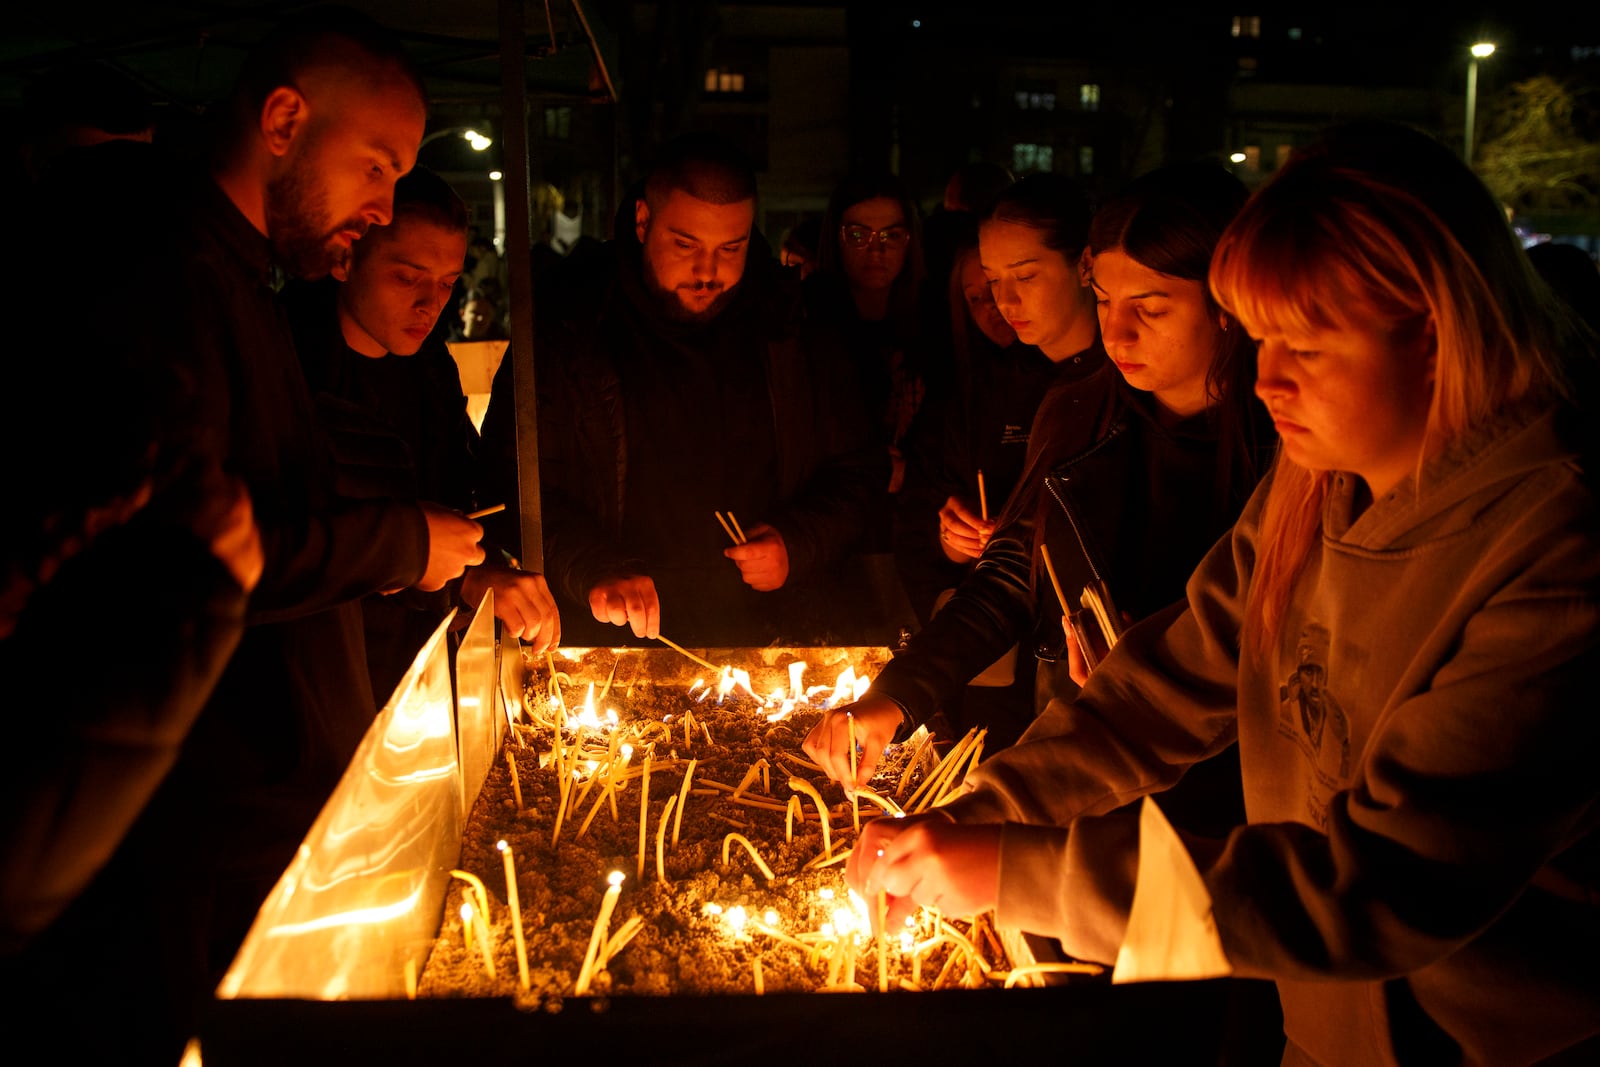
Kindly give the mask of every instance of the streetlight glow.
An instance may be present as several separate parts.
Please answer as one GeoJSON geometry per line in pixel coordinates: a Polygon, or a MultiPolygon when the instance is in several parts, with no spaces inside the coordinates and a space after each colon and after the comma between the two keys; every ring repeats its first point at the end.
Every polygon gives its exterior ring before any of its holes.
{"type": "Polygon", "coordinates": [[[1468,65],[1466,92],[1463,160],[1470,168],[1472,164],[1475,130],[1478,63],[1481,59],[1489,57],[1495,50],[1495,44],[1491,42],[1477,42],[1470,47],[1471,58],[1468,65]]]}
{"type": "Polygon", "coordinates": [[[426,135],[419,144],[419,148],[452,133],[459,133],[462,138],[467,141],[473,150],[479,152],[485,151],[494,143],[492,138],[471,127],[453,126],[440,129],[426,135]]]}

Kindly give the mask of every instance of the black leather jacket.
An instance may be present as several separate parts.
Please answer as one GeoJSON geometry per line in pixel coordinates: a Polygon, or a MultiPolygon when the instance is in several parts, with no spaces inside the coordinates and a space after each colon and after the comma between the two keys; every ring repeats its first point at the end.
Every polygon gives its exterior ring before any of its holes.
{"type": "Polygon", "coordinates": [[[894,699],[908,713],[908,729],[955,700],[962,686],[1020,640],[1042,661],[1064,660],[1063,612],[1036,546],[1046,544],[1069,609],[1077,611],[1081,589],[1095,579],[1109,587],[1120,611],[1135,621],[1180,598],[1193,567],[1230,527],[1263,471],[1271,431],[1256,436],[1264,445],[1224,466],[1220,463],[1218,438],[1203,415],[1166,427],[1148,395],[1128,387],[1109,361],[1087,378],[1054,386],[1041,403],[1031,435],[1030,455],[1019,491],[1012,497],[983,556],[943,610],[907,643],[873,683],[874,691],[894,699]]]}

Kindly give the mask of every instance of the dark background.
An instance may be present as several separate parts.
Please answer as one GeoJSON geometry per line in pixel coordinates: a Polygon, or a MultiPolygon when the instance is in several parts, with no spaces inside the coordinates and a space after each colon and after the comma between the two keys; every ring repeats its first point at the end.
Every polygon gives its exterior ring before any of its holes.
{"type": "MultiPolygon", "coordinates": [[[[448,175],[472,202],[486,231],[497,226],[490,170],[500,168],[502,8],[520,16],[526,61],[533,240],[544,239],[559,208],[593,236],[606,237],[617,193],[648,161],[652,146],[683,128],[715,127],[740,138],[762,166],[762,228],[773,238],[799,217],[820,212],[833,185],[853,165],[891,165],[932,211],[950,172],[968,159],[991,158],[1016,170],[1047,169],[1075,174],[1102,192],[1159,163],[1196,156],[1245,157],[1235,166],[1250,185],[1270,175],[1288,150],[1334,119],[1372,114],[1404,119],[1461,144],[1469,45],[1480,38],[1497,42],[1496,54],[1480,64],[1476,114],[1479,146],[1492,144],[1495,118],[1521,80],[1546,73],[1567,88],[1580,145],[1600,143],[1600,5],[1462,5],[1438,12],[1388,5],[1100,5],[1016,3],[672,3],[462,0],[353,3],[401,32],[426,73],[433,99],[432,131],[470,124],[497,138],[489,152],[473,153],[459,136],[445,134],[425,144],[421,161],[448,175]]],[[[195,135],[230,83],[242,55],[273,24],[308,4],[238,2],[144,3],[68,0],[11,14],[0,50],[0,115],[15,122],[30,79],[65,61],[102,60],[133,76],[159,108],[160,135],[176,144],[195,135]]],[[[1561,196],[1520,175],[1508,178],[1506,199],[1530,228],[1583,237],[1600,232],[1600,161],[1578,158],[1561,196]]]]}

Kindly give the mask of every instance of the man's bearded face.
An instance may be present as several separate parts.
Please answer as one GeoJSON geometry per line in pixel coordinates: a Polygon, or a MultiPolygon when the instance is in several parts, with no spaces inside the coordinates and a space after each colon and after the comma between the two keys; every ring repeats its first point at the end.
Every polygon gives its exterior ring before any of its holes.
{"type": "Polygon", "coordinates": [[[637,234],[642,246],[646,281],[659,298],[666,314],[680,321],[701,322],[715,318],[726,306],[744,273],[754,217],[754,203],[748,200],[727,204],[714,204],[699,200],[680,190],[673,190],[654,213],[640,200],[636,215],[637,234]]]}
{"type": "Polygon", "coordinates": [[[371,223],[368,218],[357,216],[335,221],[330,216],[328,191],[311,160],[311,152],[300,151],[295,153],[287,170],[270,181],[266,191],[266,214],[267,232],[279,261],[287,271],[298,277],[312,279],[325,276],[335,267],[347,262],[352,242],[366,233],[371,223]]]}

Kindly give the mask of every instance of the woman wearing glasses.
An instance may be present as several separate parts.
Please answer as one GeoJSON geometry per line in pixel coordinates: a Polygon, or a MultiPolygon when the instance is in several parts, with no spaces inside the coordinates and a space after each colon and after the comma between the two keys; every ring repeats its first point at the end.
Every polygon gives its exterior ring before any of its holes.
{"type": "Polygon", "coordinates": [[[905,476],[900,446],[925,394],[928,372],[920,323],[919,302],[924,273],[920,212],[899,178],[886,172],[852,174],[836,188],[824,216],[818,267],[804,282],[808,321],[813,330],[833,334],[833,342],[845,347],[861,380],[876,435],[893,459],[892,473],[871,524],[869,551],[888,551],[890,540],[890,505],[905,476]]]}

